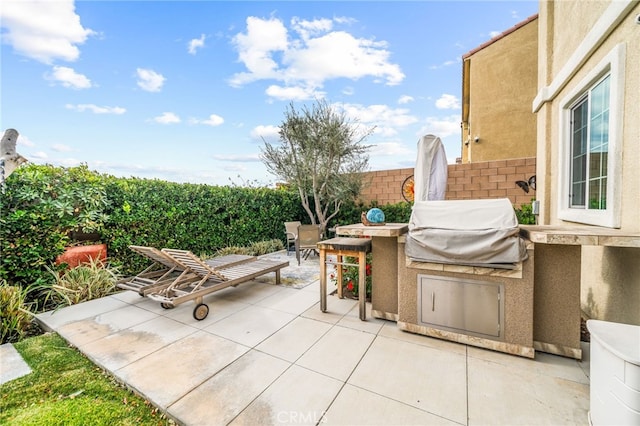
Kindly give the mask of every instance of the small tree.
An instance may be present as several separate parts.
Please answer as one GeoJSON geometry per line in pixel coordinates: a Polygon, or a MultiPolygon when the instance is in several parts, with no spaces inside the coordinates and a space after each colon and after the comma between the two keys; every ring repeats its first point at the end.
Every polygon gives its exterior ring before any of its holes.
{"type": "Polygon", "coordinates": [[[364,140],[373,132],[374,128],[364,128],[356,123],[347,120],[344,113],[336,111],[324,101],[317,101],[310,109],[305,106],[298,112],[291,103],[285,112],[285,119],[280,126],[278,147],[266,142],[261,154],[261,159],[272,174],[294,186],[298,191],[303,207],[309,216],[312,224],[319,224],[322,232],[326,229],[327,224],[339,211],[344,201],[355,199],[362,189],[364,184],[362,172],[368,169],[368,146],[363,145],[364,140]]]}

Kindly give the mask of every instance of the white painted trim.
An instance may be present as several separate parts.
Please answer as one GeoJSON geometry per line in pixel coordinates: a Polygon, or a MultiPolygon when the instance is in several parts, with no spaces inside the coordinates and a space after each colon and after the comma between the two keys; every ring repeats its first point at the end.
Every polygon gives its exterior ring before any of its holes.
{"type": "Polygon", "coordinates": [[[613,48],[575,87],[560,102],[559,130],[558,134],[559,140],[558,147],[559,151],[558,196],[557,202],[559,219],[568,221],[613,228],[619,228],[621,223],[622,167],[625,67],[626,47],[624,43],[620,43],[613,48]],[[607,187],[607,210],[594,210],[569,208],[569,185],[570,179],[569,156],[570,125],[571,105],[600,78],[608,72],[611,74],[610,87],[609,137],[609,149],[607,187]]]}
{"type": "Polygon", "coordinates": [[[553,81],[547,86],[541,87],[532,104],[533,112],[535,113],[547,102],[552,101],[581,68],[584,64],[614,30],[619,24],[637,4],[637,0],[613,0],[609,6],[595,24],[565,64],[553,79],[553,81]]]}

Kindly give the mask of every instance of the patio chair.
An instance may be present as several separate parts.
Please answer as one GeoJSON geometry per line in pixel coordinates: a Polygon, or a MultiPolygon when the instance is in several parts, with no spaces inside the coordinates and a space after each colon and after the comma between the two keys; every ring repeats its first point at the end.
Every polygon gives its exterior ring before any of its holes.
{"type": "Polygon", "coordinates": [[[320,227],[319,225],[300,225],[298,228],[298,237],[296,241],[296,257],[299,266],[301,255],[306,261],[312,252],[313,253],[318,254],[317,247],[317,243],[321,240],[320,227]]]}
{"type": "Polygon", "coordinates": [[[184,266],[186,270],[196,275],[197,279],[189,281],[175,282],[168,286],[160,288],[155,292],[148,294],[149,298],[159,302],[163,308],[168,309],[193,299],[196,304],[192,316],[197,320],[202,320],[206,318],[209,312],[209,307],[203,303],[203,297],[209,294],[229,287],[238,285],[270,272],[276,272],[276,284],[280,284],[280,270],[290,264],[287,260],[283,262],[264,259],[253,258],[253,260],[231,266],[226,266],[214,268],[200,258],[189,251],[165,248],[161,251],[173,259],[177,263],[184,266]]]}
{"type": "Polygon", "coordinates": [[[288,256],[292,247],[295,252],[295,247],[298,235],[298,228],[302,223],[299,221],[294,221],[290,222],[285,222],[285,230],[287,241],[287,246],[286,244],[287,252],[288,256]]]}

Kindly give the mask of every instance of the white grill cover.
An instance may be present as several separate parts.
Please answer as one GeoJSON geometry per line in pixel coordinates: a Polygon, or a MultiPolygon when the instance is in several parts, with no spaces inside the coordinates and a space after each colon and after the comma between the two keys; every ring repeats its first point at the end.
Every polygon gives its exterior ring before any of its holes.
{"type": "Polygon", "coordinates": [[[440,137],[429,134],[424,136],[419,140],[417,148],[417,156],[416,165],[414,169],[414,201],[439,200],[444,200],[447,183],[448,173],[448,168],[445,150],[440,137]]]}
{"type": "Polygon", "coordinates": [[[525,243],[519,236],[519,228],[516,215],[509,199],[499,199],[432,201],[416,201],[413,207],[405,247],[405,254],[413,260],[440,263],[509,268],[527,258],[525,243]]]}

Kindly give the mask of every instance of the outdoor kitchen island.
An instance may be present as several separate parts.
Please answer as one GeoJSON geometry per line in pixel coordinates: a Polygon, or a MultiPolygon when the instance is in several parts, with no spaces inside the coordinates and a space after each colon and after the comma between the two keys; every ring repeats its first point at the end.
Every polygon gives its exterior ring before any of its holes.
{"type": "Polygon", "coordinates": [[[534,358],[533,334],[533,244],[527,244],[528,259],[517,264],[511,269],[506,269],[415,261],[405,255],[405,245],[409,224],[390,223],[380,226],[368,226],[357,224],[336,227],[336,235],[370,237],[372,241],[372,317],[395,321],[400,329],[410,332],[485,348],[529,358],[534,358]]]}

